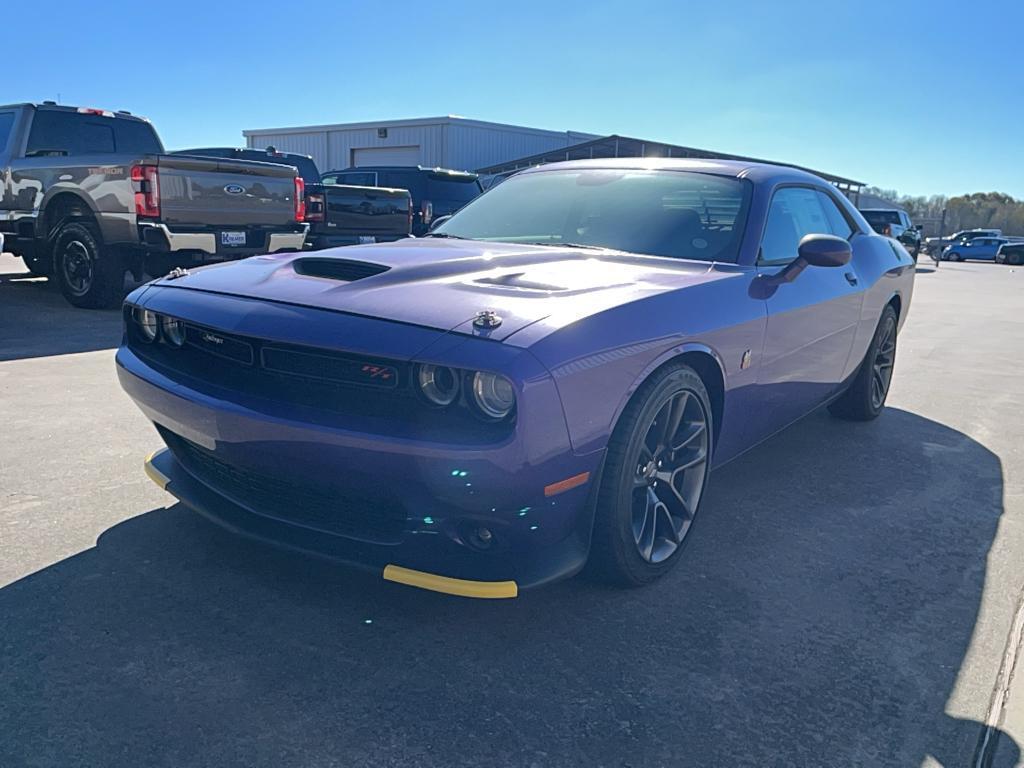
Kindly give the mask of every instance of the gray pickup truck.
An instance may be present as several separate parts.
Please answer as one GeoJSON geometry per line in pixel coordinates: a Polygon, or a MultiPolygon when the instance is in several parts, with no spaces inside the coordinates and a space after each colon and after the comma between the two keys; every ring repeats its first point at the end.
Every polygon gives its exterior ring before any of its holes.
{"type": "Polygon", "coordinates": [[[0,227],[10,251],[21,256],[32,273],[54,277],[68,302],[81,307],[110,307],[120,303],[126,270],[140,280],[145,275],[161,275],[173,268],[270,252],[302,250],[306,234],[302,177],[290,166],[167,154],[150,122],[123,112],[62,106],[46,103],[0,106],[0,227]]]}

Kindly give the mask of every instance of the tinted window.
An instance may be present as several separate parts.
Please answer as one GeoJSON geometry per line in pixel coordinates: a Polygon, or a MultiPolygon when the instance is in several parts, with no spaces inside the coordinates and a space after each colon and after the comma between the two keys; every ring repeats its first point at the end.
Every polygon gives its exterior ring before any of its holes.
{"type": "Polygon", "coordinates": [[[830,226],[832,234],[847,239],[853,234],[853,230],[846,218],[844,217],[837,204],[829,194],[819,191],[820,201],[827,220],[830,226]]]}
{"type": "Polygon", "coordinates": [[[116,118],[111,121],[114,128],[115,147],[117,152],[140,154],[159,154],[163,152],[163,148],[152,125],[146,121],[116,118]]]}
{"type": "Polygon", "coordinates": [[[15,113],[11,112],[0,112],[0,151],[4,150],[6,146],[13,129],[15,113]]]}
{"type": "Polygon", "coordinates": [[[434,203],[435,213],[439,206],[452,206],[453,210],[460,207],[476,197],[481,193],[480,187],[476,179],[464,179],[454,180],[432,175],[428,177],[426,197],[434,203]]]}
{"type": "Polygon", "coordinates": [[[376,174],[377,179],[376,184],[382,187],[401,189],[409,190],[410,194],[418,198],[423,198],[423,180],[421,175],[417,172],[385,171],[381,171],[376,174]]]}
{"type": "Polygon", "coordinates": [[[862,211],[863,216],[876,231],[880,231],[888,224],[900,224],[899,211],[862,211]]]}
{"type": "Polygon", "coordinates": [[[27,151],[29,155],[49,151],[66,152],[69,156],[96,153],[110,153],[114,151],[114,133],[112,125],[113,119],[79,113],[48,110],[38,110],[35,115],[30,133],[27,151]]]}
{"type": "Polygon", "coordinates": [[[752,184],[743,180],[700,173],[597,169],[531,172],[514,176],[469,203],[435,232],[471,239],[557,246],[564,244],[588,245],[658,256],[704,260],[735,261],[743,232],[752,184]]]}
{"type": "Polygon", "coordinates": [[[773,196],[768,215],[762,240],[760,259],[761,263],[787,263],[797,257],[799,242],[807,234],[831,234],[832,232],[822,207],[819,193],[813,189],[796,187],[779,189],[773,196]]]}
{"type": "Polygon", "coordinates": [[[346,172],[348,173],[334,174],[324,178],[324,183],[333,184],[364,186],[376,186],[376,174],[371,172],[346,172]]]}

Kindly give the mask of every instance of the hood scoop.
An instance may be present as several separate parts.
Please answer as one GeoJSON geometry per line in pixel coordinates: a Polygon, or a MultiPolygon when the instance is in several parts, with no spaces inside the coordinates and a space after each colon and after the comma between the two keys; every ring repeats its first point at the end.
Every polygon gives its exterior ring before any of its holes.
{"type": "Polygon", "coordinates": [[[384,265],[366,262],[335,258],[311,258],[307,257],[296,259],[292,264],[294,271],[301,275],[334,280],[342,282],[351,282],[374,276],[388,271],[390,267],[384,265]]]}
{"type": "Polygon", "coordinates": [[[517,272],[485,277],[474,281],[478,284],[514,288],[529,291],[552,292],[562,292],[568,290],[567,286],[554,283],[528,279],[525,272],[517,272]]]}

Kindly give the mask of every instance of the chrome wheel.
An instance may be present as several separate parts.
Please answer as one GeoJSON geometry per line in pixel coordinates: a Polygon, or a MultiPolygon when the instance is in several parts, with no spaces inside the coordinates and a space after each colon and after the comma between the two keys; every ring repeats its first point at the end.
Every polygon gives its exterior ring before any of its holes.
{"type": "Polygon", "coordinates": [[[93,278],[93,263],[86,245],[78,240],[72,240],[65,245],[61,260],[61,268],[66,285],[71,292],[76,295],[85,295],[92,286],[93,278]]]}
{"type": "Polygon", "coordinates": [[[896,323],[890,317],[883,329],[874,360],[872,364],[872,377],[871,390],[872,406],[876,409],[880,409],[884,402],[891,382],[896,350],[896,323]]]}
{"type": "Polygon", "coordinates": [[[688,390],[680,390],[671,396],[659,410],[647,428],[636,459],[631,498],[631,531],[640,556],[649,563],[659,563],[670,557],[679,547],[691,527],[706,479],[709,441],[708,418],[700,398],[688,390]]]}

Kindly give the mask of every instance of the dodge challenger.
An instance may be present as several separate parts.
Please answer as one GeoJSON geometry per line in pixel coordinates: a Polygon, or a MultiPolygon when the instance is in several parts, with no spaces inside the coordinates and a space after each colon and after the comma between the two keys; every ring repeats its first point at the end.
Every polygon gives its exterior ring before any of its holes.
{"type": "Polygon", "coordinates": [[[187,506],[240,534],[366,568],[393,582],[465,596],[508,597],[583,569],[623,585],[643,585],[678,564],[714,469],[823,405],[839,418],[870,421],[883,411],[914,280],[914,261],[898,243],[878,235],[836,187],[800,169],[734,161],[619,159],[558,163],[525,170],[473,201],[422,238],[306,254],[266,255],[169,275],[137,289],[124,304],[125,335],[116,357],[120,383],[158,430],[165,447],[145,460],[148,476],[187,506]]]}

